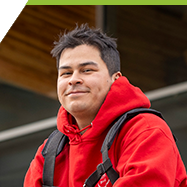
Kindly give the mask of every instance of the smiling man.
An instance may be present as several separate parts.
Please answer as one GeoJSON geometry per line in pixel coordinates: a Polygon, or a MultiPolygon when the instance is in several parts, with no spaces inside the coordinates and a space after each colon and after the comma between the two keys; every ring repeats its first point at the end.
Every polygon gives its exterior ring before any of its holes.
{"type": "MultiPolygon", "coordinates": [[[[105,35],[99,30],[91,29],[86,24],[78,27],[60,37],[59,41],[54,43],[55,47],[52,51],[53,56],[57,58],[58,76],[57,88],[59,100],[62,106],[59,110],[57,121],[57,126],[58,130],[67,136],[69,140],[56,158],[54,174],[54,184],[50,186],[67,187],[82,187],[85,181],[95,170],[102,161],[101,147],[106,135],[110,128],[120,116],[130,110],[138,108],[150,108],[150,103],[148,99],[139,88],[133,86],[129,82],[120,72],[120,59],[115,40],[105,35]]],[[[97,187],[166,187],[187,187],[187,181],[185,168],[171,132],[164,120],[154,114],[148,113],[141,113],[124,123],[120,131],[116,136],[109,152],[109,157],[115,170],[119,176],[113,185],[107,175],[103,174],[101,178],[96,184],[97,187]]],[[[48,143],[46,139],[38,150],[34,158],[26,175],[24,183],[25,187],[46,187],[50,185],[43,184],[43,176],[44,158],[42,153],[45,147],[48,143]]]]}
{"type": "Polygon", "coordinates": [[[84,128],[93,121],[101,106],[112,84],[117,78],[121,76],[121,72],[117,72],[110,76],[106,65],[102,59],[101,59],[99,50],[96,47],[83,44],[72,49],[72,48],[65,49],[62,53],[60,58],[59,65],[58,88],[58,94],[59,100],[62,105],[66,110],[68,112],[73,115],[80,129],[84,128]]]}

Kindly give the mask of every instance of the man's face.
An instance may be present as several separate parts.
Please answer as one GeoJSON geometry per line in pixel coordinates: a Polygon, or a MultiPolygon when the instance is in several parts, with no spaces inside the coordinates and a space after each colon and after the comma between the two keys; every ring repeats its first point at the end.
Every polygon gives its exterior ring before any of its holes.
{"type": "Polygon", "coordinates": [[[76,118],[76,116],[85,116],[95,117],[105,98],[108,92],[113,81],[113,77],[110,76],[106,65],[102,59],[101,59],[99,50],[92,46],[85,45],[81,45],[72,49],[70,48],[64,50],[61,55],[59,63],[58,81],[57,86],[58,97],[60,102],[65,109],[76,118]]]}

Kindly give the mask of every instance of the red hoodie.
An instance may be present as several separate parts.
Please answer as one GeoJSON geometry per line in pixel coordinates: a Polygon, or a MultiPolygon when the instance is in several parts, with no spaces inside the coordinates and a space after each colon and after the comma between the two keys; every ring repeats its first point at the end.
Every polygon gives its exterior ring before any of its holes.
{"type": "MultiPolygon", "coordinates": [[[[167,124],[161,119],[155,115],[146,113],[147,114],[140,114],[127,122],[120,131],[109,151],[109,156],[115,170],[119,173],[120,177],[113,186],[118,187],[187,187],[187,180],[185,168],[170,130],[167,124]]],[[[60,108],[57,119],[57,125],[58,129],[69,137],[70,141],[64,148],[62,152],[57,156],[54,175],[54,186],[63,187],[82,187],[85,181],[91,173],[95,171],[98,164],[102,162],[102,155],[100,151],[103,141],[111,125],[115,120],[118,117],[129,110],[141,107],[148,108],[150,107],[150,103],[146,96],[142,93],[140,89],[131,85],[125,77],[122,77],[114,82],[103,104],[91,125],[88,126],[88,129],[82,136],[76,124],[73,124],[73,117],[67,113],[63,107],[60,108]]],[[[41,153],[46,141],[39,148],[34,159],[31,164],[24,181],[24,187],[42,187],[42,179],[44,158],[41,153]]],[[[111,187],[112,185],[105,174],[96,185],[98,187],[111,187]]]]}

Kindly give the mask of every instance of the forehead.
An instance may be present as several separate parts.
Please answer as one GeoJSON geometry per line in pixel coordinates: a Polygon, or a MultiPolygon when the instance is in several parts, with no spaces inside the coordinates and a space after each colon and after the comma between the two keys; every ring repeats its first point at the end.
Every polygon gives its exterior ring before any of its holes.
{"type": "Polygon", "coordinates": [[[105,64],[101,58],[100,53],[100,52],[96,47],[92,46],[91,46],[84,44],[85,45],[81,45],[74,48],[68,48],[62,51],[60,58],[59,65],[73,63],[73,64],[78,63],[80,63],[88,61],[92,61],[98,63],[103,63],[105,64]]]}

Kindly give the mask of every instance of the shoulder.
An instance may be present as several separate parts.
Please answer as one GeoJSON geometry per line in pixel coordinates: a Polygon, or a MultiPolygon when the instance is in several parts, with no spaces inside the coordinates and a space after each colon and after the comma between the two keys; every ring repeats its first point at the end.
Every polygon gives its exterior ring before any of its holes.
{"type": "Polygon", "coordinates": [[[165,141],[169,144],[175,144],[175,142],[171,131],[169,127],[165,121],[159,117],[154,114],[142,113],[144,114],[139,114],[130,120],[123,124],[123,125],[118,135],[117,140],[121,145],[119,146],[124,147],[126,147],[131,144],[140,144],[140,142],[145,142],[146,140],[152,142],[160,144],[161,141],[165,141]]]}
{"type": "Polygon", "coordinates": [[[40,171],[38,172],[42,172],[43,170],[44,158],[42,154],[42,152],[46,143],[48,139],[45,139],[44,141],[38,148],[34,158],[31,163],[31,165],[32,167],[37,169],[38,170],[40,171]]]}
{"type": "Polygon", "coordinates": [[[42,155],[42,151],[45,144],[47,140],[45,140],[43,144],[39,146],[39,147],[36,153],[34,158],[30,164],[29,168],[25,176],[24,182],[24,186],[40,186],[42,178],[43,170],[44,159],[42,155]],[[37,183],[38,185],[35,184],[37,183]]]}

